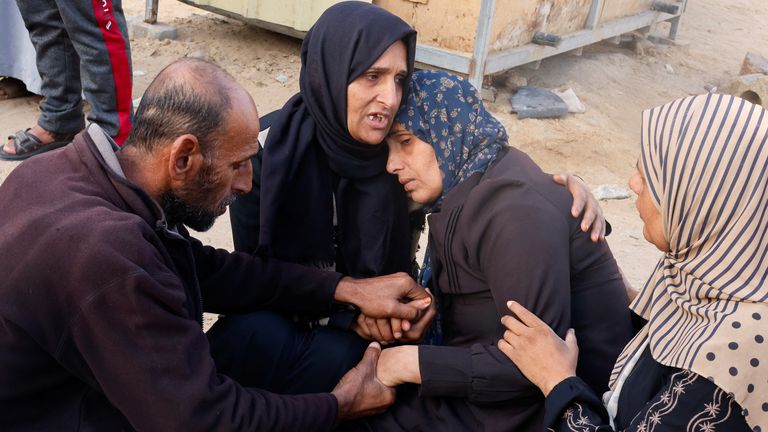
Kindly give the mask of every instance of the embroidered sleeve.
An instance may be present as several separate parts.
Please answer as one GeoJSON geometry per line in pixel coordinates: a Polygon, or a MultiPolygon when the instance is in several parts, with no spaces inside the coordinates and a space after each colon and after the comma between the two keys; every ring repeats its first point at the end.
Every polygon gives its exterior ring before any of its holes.
{"type": "MultiPolygon", "coordinates": [[[[616,425],[624,432],[747,432],[751,430],[745,421],[744,414],[732,397],[708,380],[690,371],[681,370],[667,379],[656,395],[648,400],[635,400],[642,409],[633,415],[629,425],[616,425]]],[[[572,376],[555,386],[545,400],[545,427],[551,432],[609,432],[614,430],[610,425],[608,415],[601,401],[581,379],[572,376]]]]}
{"type": "Polygon", "coordinates": [[[545,406],[545,425],[548,431],[557,432],[608,432],[613,430],[609,424],[608,415],[601,401],[583,380],[577,377],[573,377],[565,380],[555,386],[546,399],[545,406]]]}

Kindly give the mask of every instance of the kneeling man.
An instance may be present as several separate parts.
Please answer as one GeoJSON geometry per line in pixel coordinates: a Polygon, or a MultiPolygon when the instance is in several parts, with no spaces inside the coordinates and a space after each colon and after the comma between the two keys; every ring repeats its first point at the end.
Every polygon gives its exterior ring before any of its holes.
{"type": "Polygon", "coordinates": [[[238,315],[255,310],[271,310],[282,313],[324,312],[335,302],[352,304],[368,317],[414,320],[429,302],[428,295],[404,274],[359,280],[301,266],[213,249],[192,238],[183,225],[206,231],[234,198],[251,190],[251,158],[258,150],[258,115],[252,98],[227,73],[211,63],[187,58],[169,66],[151,83],[138,110],[133,131],[124,148],[115,154],[113,141],[97,126],[92,125],[65,148],[34,157],[17,167],[0,188],[0,243],[5,271],[0,278],[0,430],[141,430],[152,431],[329,430],[343,420],[383,409],[393,401],[394,395],[374,378],[378,347],[370,346],[361,362],[329,393],[280,395],[261,389],[247,388],[216,369],[206,336],[201,329],[203,311],[238,315]]]}

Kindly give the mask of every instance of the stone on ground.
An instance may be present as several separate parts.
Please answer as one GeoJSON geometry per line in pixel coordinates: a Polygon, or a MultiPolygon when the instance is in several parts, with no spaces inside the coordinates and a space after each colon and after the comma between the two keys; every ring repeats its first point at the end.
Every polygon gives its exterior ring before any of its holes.
{"type": "Polygon", "coordinates": [[[512,107],[512,112],[516,112],[519,119],[532,118],[559,118],[568,114],[568,107],[561,97],[548,90],[539,87],[531,86],[520,86],[518,90],[510,99],[512,107]]]}

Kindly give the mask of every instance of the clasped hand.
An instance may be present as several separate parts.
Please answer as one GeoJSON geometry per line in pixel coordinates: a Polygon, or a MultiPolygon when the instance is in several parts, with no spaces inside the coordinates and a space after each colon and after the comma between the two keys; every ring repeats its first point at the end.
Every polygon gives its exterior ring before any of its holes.
{"type": "Polygon", "coordinates": [[[347,302],[359,307],[360,313],[352,328],[357,334],[366,339],[380,342],[385,344],[396,341],[411,342],[419,342],[436,313],[433,299],[429,292],[417,284],[411,277],[404,273],[397,273],[390,275],[365,279],[343,278],[339,284],[339,288],[345,289],[347,284],[352,286],[350,291],[355,293],[353,299],[347,302]]]}

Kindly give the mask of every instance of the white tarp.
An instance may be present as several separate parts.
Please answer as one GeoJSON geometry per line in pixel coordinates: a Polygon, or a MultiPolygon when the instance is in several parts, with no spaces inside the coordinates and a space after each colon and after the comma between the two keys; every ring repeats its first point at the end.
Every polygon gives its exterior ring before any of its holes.
{"type": "Polygon", "coordinates": [[[15,0],[0,0],[0,76],[13,77],[23,81],[29,91],[40,95],[41,79],[36,66],[35,53],[15,0]]]}

